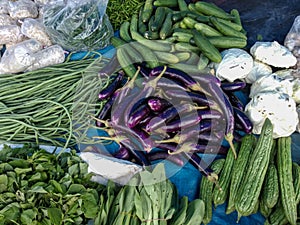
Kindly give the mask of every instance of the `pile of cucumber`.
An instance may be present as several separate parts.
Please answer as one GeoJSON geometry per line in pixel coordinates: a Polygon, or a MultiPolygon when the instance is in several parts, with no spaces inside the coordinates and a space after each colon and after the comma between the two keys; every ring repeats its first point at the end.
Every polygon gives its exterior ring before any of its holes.
{"type": "Polygon", "coordinates": [[[300,167],[297,163],[292,162],[291,151],[291,137],[283,137],[275,139],[272,138],[272,125],[269,119],[266,119],[262,129],[262,133],[257,137],[252,134],[248,134],[244,136],[240,144],[236,148],[238,151],[238,158],[235,160],[231,151],[229,151],[225,159],[223,158],[216,160],[211,166],[219,175],[217,186],[204,177],[201,181],[200,188],[200,199],[203,199],[206,208],[203,223],[206,224],[210,222],[212,218],[212,204],[216,207],[221,204],[226,203],[226,215],[236,211],[238,214],[237,222],[242,216],[247,216],[259,212],[266,218],[265,225],[270,224],[289,224],[296,225],[297,217],[297,207],[299,207],[300,197],[300,167]]]}
{"type": "Polygon", "coordinates": [[[126,46],[125,50],[121,50],[117,52],[121,66],[125,67],[130,61],[135,62],[146,61],[152,69],[161,63],[169,65],[185,71],[203,71],[211,61],[217,63],[222,60],[221,51],[230,48],[244,48],[247,44],[247,38],[246,33],[242,25],[238,10],[232,9],[229,13],[212,3],[200,1],[188,4],[183,0],[146,0],[144,5],[140,8],[139,13],[133,15],[130,20],[122,23],[119,30],[120,37],[112,37],[112,43],[115,47],[119,47],[126,43],[130,43],[132,46],[126,46]],[[143,45],[141,50],[139,45],[143,45]]]}

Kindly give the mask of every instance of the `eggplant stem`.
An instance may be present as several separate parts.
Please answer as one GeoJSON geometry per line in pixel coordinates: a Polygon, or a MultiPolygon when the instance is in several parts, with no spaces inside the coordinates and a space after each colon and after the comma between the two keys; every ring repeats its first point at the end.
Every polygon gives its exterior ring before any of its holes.
{"type": "Polygon", "coordinates": [[[170,143],[174,142],[175,143],[179,143],[180,139],[180,136],[179,135],[175,135],[173,138],[161,140],[156,140],[155,142],[159,144],[162,143],[170,143]]]}
{"type": "Polygon", "coordinates": [[[225,137],[225,140],[229,143],[231,151],[233,152],[235,160],[236,158],[237,160],[237,153],[235,148],[233,142],[234,137],[232,133],[228,133],[225,137]]]}
{"type": "Polygon", "coordinates": [[[157,85],[157,83],[164,74],[167,69],[167,67],[165,64],[164,68],[160,74],[152,80],[146,83],[148,84],[145,85],[149,86],[149,85],[153,87],[156,87],[157,85]]]}
{"type": "Polygon", "coordinates": [[[109,122],[106,120],[99,119],[91,115],[89,115],[91,118],[99,122],[104,124],[106,128],[107,126],[107,128],[111,127],[109,122]]]}

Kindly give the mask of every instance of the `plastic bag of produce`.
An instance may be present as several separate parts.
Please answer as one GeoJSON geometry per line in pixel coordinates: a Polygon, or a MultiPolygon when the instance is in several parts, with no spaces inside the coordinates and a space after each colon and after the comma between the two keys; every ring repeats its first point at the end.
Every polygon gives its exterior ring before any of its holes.
{"type": "Polygon", "coordinates": [[[10,16],[14,19],[35,18],[38,16],[38,8],[36,4],[33,1],[29,0],[19,0],[17,1],[9,1],[9,5],[8,10],[10,16]]]}
{"type": "Polygon", "coordinates": [[[37,19],[30,18],[26,18],[22,23],[21,28],[21,32],[26,36],[29,38],[35,39],[45,46],[49,46],[52,45],[50,38],[46,31],[44,26],[43,25],[42,21],[41,21],[37,19]]]}
{"type": "MultiPolygon", "coordinates": [[[[296,17],[290,30],[286,36],[284,41],[284,45],[292,52],[297,59],[297,67],[299,72],[300,70],[300,15],[296,17]]],[[[300,74],[299,75],[300,77],[300,74]]]]}
{"type": "Polygon", "coordinates": [[[21,32],[21,28],[17,25],[3,25],[5,26],[0,26],[0,45],[13,43],[17,43],[22,41],[23,39],[24,41],[24,36],[21,32]]]}
{"type": "Polygon", "coordinates": [[[113,36],[113,29],[108,17],[106,14],[106,9],[108,0],[68,0],[64,1],[58,1],[54,4],[49,4],[45,5],[43,13],[43,22],[50,37],[53,43],[58,44],[67,50],[72,51],[92,50],[105,48],[110,42],[110,37],[113,36]]]}

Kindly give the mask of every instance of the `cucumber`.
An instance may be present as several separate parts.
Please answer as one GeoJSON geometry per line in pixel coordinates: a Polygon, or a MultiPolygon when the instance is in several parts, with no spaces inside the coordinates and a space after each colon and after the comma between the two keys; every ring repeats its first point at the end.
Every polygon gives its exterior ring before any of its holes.
{"type": "Polygon", "coordinates": [[[137,73],[137,69],[135,67],[132,63],[132,61],[124,48],[120,47],[122,48],[117,48],[116,52],[118,61],[119,61],[120,65],[128,77],[133,78],[136,73],[137,73]]]}
{"type": "Polygon", "coordinates": [[[226,12],[221,8],[217,6],[213,3],[206,2],[202,1],[199,1],[195,3],[195,6],[196,10],[205,15],[213,16],[229,20],[233,18],[233,16],[226,12]]]}
{"type": "Polygon", "coordinates": [[[183,23],[188,27],[186,28],[190,28],[190,29],[194,28],[194,27],[197,22],[197,21],[190,17],[184,17],[183,19],[183,23]]]}
{"type": "Polygon", "coordinates": [[[172,21],[176,23],[176,22],[180,21],[187,15],[188,11],[175,11],[177,12],[173,12],[172,15],[172,21]]]}
{"type": "Polygon", "coordinates": [[[188,60],[190,58],[191,54],[190,52],[177,52],[173,54],[179,59],[179,62],[182,62],[188,60]]]}
{"type": "Polygon", "coordinates": [[[226,210],[226,214],[228,214],[232,213],[235,209],[236,196],[238,195],[238,192],[241,187],[241,183],[244,178],[244,175],[247,168],[248,163],[248,159],[255,145],[256,140],[255,136],[251,134],[247,134],[242,138],[240,147],[237,158],[232,171],[232,176],[229,191],[229,197],[227,206],[226,210]]]}
{"type": "Polygon", "coordinates": [[[143,7],[143,11],[141,17],[142,15],[142,20],[144,23],[148,22],[153,12],[153,0],[145,0],[144,6],[143,7]]]}
{"type": "Polygon", "coordinates": [[[144,34],[142,33],[146,32],[147,28],[146,22],[145,24],[142,20],[143,7],[140,7],[138,17],[138,32],[144,34]]]}
{"type": "Polygon", "coordinates": [[[132,47],[136,49],[142,56],[143,60],[148,64],[150,68],[154,68],[160,65],[158,59],[152,50],[146,46],[138,42],[134,42],[136,43],[132,43],[132,47]]]}
{"type": "Polygon", "coordinates": [[[133,32],[138,32],[138,16],[137,14],[133,14],[130,21],[130,25],[129,30],[130,34],[133,32]]]}
{"type": "Polygon", "coordinates": [[[184,62],[187,64],[194,65],[198,65],[197,64],[199,61],[199,55],[195,53],[191,52],[190,51],[191,55],[189,59],[184,62]]]}
{"type": "Polygon", "coordinates": [[[179,70],[183,71],[189,74],[189,73],[194,74],[198,74],[202,72],[204,73],[208,73],[210,72],[209,69],[199,70],[196,65],[192,65],[185,63],[181,63],[181,62],[176,64],[170,65],[171,68],[175,68],[179,70]]]}
{"type": "Polygon", "coordinates": [[[215,36],[213,37],[208,37],[208,39],[212,45],[213,44],[216,48],[222,48],[226,49],[231,48],[242,48],[246,47],[248,41],[243,38],[234,37],[226,36],[215,36]]]}
{"type": "MultiPolygon", "coordinates": [[[[205,205],[205,211],[204,215],[202,223],[207,224],[211,221],[212,217],[212,205],[213,201],[212,194],[213,193],[214,183],[207,179],[206,177],[202,177],[201,181],[200,186],[199,198],[203,200],[205,205]]],[[[221,171],[224,165],[225,161],[226,160],[222,158],[214,161],[211,166],[211,169],[218,175],[221,171]]]]}
{"type": "Polygon", "coordinates": [[[266,118],[263,125],[262,129],[255,147],[249,157],[249,161],[246,173],[241,186],[240,191],[237,197],[236,202],[236,209],[238,213],[238,221],[241,216],[246,216],[250,215],[253,211],[258,200],[262,189],[263,183],[267,170],[268,166],[273,143],[273,126],[270,119],[266,118]]]}
{"type": "Polygon", "coordinates": [[[204,14],[197,10],[196,5],[195,7],[195,3],[190,3],[188,6],[189,11],[196,14],[200,15],[204,15],[204,14]]]}
{"type": "Polygon", "coordinates": [[[208,37],[222,36],[224,35],[217,30],[209,25],[204,23],[199,23],[199,22],[194,24],[195,29],[202,33],[204,35],[208,37]]]}
{"type": "Polygon", "coordinates": [[[175,43],[175,50],[180,51],[190,51],[196,54],[199,54],[200,51],[199,48],[188,43],[182,42],[177,42],[179,43],[175,43]]]}
{"type": "Polygon", "coordinates": [[[261,199],[259,203],[259,212],[266,218],[268,218],[270,215],[272,211],[272,209],[267,207],[263,199],[261,199]]]}
{"type": "MultiPolygon", "coordinates": [[[[226,157],[224,166],[220,174],[218,181],[219,186],[215,186],[214,190],[213,191],[213,198],[214,206],[217,207],[217,206],[222,204],[225,203],[226,199],[227,199],[229,191],[230,183],[232,172],[232,170],[234,166],[235,158],[232,150],[229,150],[226,157]]],[[[238,145],[236,142],[235,144],[235,149],[239,148],[238,147],[238,145]]]]}
{"type": "Polygon", "coordinates": [[[223,23],[235,30],[237,31],[241,31],[243,27],[239,24],[232,22],[231,21],[219,18],[217,18],[218,21],[223,23]]]}
{"type": "Polygon", "coordinates": [[[220,21],[215,17],[210,17],[210,21],[216,28],[221,33],[227,36],[231,36],[245,39],[246,40],[247,40],[247,36],[243,33],[232,28],[226,24],[220,21]]]}
{"type": "Polygon", "coordinates": [[[154,20],[150,28],[150,29],[152,32],[156,32],[160,30],[163,23],[165,19],[167,12],[166,14],[166,10],[165,7],[157,7],[156,11],[155,9],[154,20]]]}
{"type": "Polygon", "coordinates": [[[172,34],[172,13],[168,13],[167,16],[166,16],[161,28],[159,32],[159,37],[164,40],[165,39],[172,34]]]}
{"type": "Polygon", "coordinates": [[[179,62],[180,60],[177,56],[171,53],[167,52],[157,51],[153,51],[157,57],[160,62],[168,64],[175,64],[179,62]]]}
{"type": "Polygon", "coordinates": [[[124,21],[121,25],[119,31],[120,36],[124,41],[129,42],[133,39],[130,36],[129,32],[130,22],[128,21],[124,21]]]}
{"type": "Polygon", "coordinates": [[[159,33],[158,32],[154,32],[149,30],[144,32],[144,37],[149,40],[155,40],[159,39],[159,33]]]}
{"type": "Polygon", "coordinates": [[[178,7],[180,11],[187,11],[188,10],[188,6],[185,0],[180,0],[176,1],[178,2],[178,7]]]}
{"type": "Polygon", "coordinates": [[[204,69],[208,66],[209,62],[209,60],[202,52],[199,57],[199,59],[197,63],[197,67],[199,70],[203,70],[204,69]]]}
{"type": "Polygon", "coordinates": [[[145,46],[153,50],[160,51],[170,52],[172,49],[172,45],[164,42],[164,43],[157,41],[153,40],[149,40],[140,35],[138,32],[132,32],[131,35],[132,39],[135,40],[145,46]]]}
{"type": "Polygon", "coordinates": [[[219,63],[222,59],[222,57],[218,49],[213,45],[212,45],[206,37],[196,30],[193,30],[193,38],[196,44],[203,54],[213,62],[219,63]]]}
{"type": "Polygon", "coordinates": [[[182,42],[189,43],[190,40],[193,36],[194,35],[187,32],[173,32],[172,36],[175,37],[177,38],[175,39],[179,42],[182,42]]]}
{"type": "Polygon", "coordinates": [[[287,137],[282,137],[278,138],[277,159],[277,164],[279,179],[280,196],[285,215],[291,225],[296,225],[297,215],[297,206],[295,196],[295,189],[293,185],[292,167],[291,146],[291,137],[289,136],[287,137]]]}
{"type": "Polygon", "coordinates": [[[178,5],[178,4],[177,0],[155,0],[153,3],[154,6],[159,7],[177,7],[178,5]]]}

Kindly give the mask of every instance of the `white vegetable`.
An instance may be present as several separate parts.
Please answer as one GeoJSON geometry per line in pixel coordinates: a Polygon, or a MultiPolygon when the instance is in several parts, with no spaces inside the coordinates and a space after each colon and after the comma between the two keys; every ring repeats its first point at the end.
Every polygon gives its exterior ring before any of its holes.
{"type": "Polygon", "coordinates": [[[230,48],[232,49],[228,49],[221,52],[222,57],[222,61],[218,64],[214,64],[216,65],[216,76],[221,80],[227,80],[231,82],[235,81],[237,79],[242,79],[246,77],[250,72],[252,70],[253,64],[253,59],[251,55],[244,50],[236,48],[230,48]]]}
{"type": "Polygon", "coordinates": [[[11,25],[16,25],[16,21],[13,19],[7,14],[0,14],[0,26],[11,25]]]}
{"type": "Polygon", "coordinates": [[[33,64],[28,67],[26,71],[31,71],[40,68],[56,64],[63,63],[65,60],[65,52],[63,48],[62,50],[62,47],[58,45],[53,45],[51,46],[46,48],[42,50],[35,53],[34,56],[36,60],[35,60],[33,64]]]}
{"type": "Polygon", "coordinates": [[[8,10],[9,14],[12,18],[17,20],[27,18],[36,18],[38,15],[38,9],[37,4],[30,0],[19,0],[17,1],[9,1],[9,5],[8,10]]]}
{"type": "Polygon", "coordinates": [[[296,65],[297,61],[296,57],[284,46],[279,44],[276,40],[272,42],[257,42],[250,48],[250,52],[253,57],[257,60],[272,66],[282,68],[288,68],[296,65]]]}
{"type": "Polygon", "coordinates": [[[31,18],[26,18],[22,23],[21,28],[21,32],[26,36],[29,38],[35,39],[45,46],[49,46],[53,44],[52,43],[49,36],[48,35],[43,24],[39,20],[31,18]]]}
{"type": "Polygon", "coordinates": [[[22,41],[24,39],[24,35],[21,32],[21,30],[19,26],[17,25],[8,25],[4,26],[0,26],[0,45],[7,44],[17,43],[22,41]]]}
{"type": "Polygon", "coordinates": [[[81,152],[80,157],[89,165],[88,172],[94,173],[98,176],[92,178],[92,180],[105,184],[107,180],[111,180],[119,184],[123,185],[127,184],[130,179],[137,173],[142,172],[142,167],[128,161],[122,160],[107,156],[96,153],[88,152],[81,152]]]}
{"type": "Polygon", "coordinates": [[[252,98],[256,95],[261,92],[269,91],[273,91],[271,90],[282,92],[290,96],[292,96],[293,92],[293,79],[292,77],[286,78],[281,77],[275,74],[270,74],[260,78],[251,85],[249,97],[252,98]]]}
{"type": "Polygon", "coordinates": [[[8,0],[1,0],[0,3],[0,14],[8,14],[8,0]]]}
{"type": "Polygon", "coordinates": [[[245,107],[245,112],[253,124],[253,134],[260,134],[263,124],[264,120],[268,117],[271,121],[273,125],[273,137],[275,138],[287,136],[291,135],[292,133],[296,131],[296,128],[299,122],[298,115],[296,109],[296,104],[294,100],[286,94],[281,92],[273,91],[268,91],[256,94],[245,107]]]}
{"type": "Polygon", "coordinates": [[[245,82],[251,84],[253,83],[261,77],[268,75],[272,73],[272,67],[264,63],[260,62],[256,60],[254,60],[253,66],[251,71],[250,72],[244,79],[245,82]]]}

